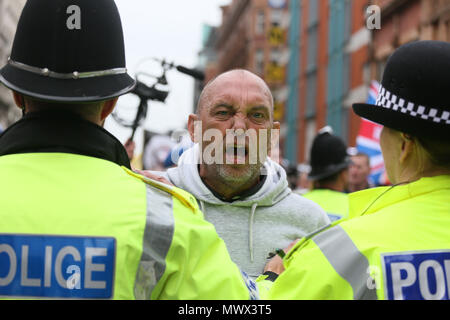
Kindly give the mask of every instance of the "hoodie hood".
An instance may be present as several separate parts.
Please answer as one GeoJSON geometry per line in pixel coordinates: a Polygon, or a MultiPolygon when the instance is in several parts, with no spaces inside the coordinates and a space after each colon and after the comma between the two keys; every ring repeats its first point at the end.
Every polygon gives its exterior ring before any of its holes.
{"type": "MultiPolygon", "coordinates": [[[[200,177],[198,172],[199,154],[199,145],[195,144],[193,147],[184,152],[179,160],[178,167],[169,169],[167,173],[171,181],[177,186],[191,193],[200,201],[211,204],[218,205],[229,205],[230,203],[217,198],[203,182],[200,177]]],[[[272,206],[282,200],[292,192],[288,187],[285,170],[279,165],[268,157],[261,171],[261,175],[266,174],[267,176],[261,188],[254,194],[246,198],[236,200],[232,202],[233,206],[248,207],[253,207],[256,203],[258,207],[272,206]]]]}

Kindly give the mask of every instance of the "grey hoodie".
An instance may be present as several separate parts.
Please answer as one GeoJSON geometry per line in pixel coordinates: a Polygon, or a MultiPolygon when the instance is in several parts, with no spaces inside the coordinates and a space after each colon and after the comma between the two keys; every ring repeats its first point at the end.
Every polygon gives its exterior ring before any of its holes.
{"type": "Polygon", "coordinates": [[[219,235],[225,242],[233,261],[244,271],[254,278],[262,274],[269,255],[279,248],[285,248],[293,241],[306,235],[330,223],[328,217],[321,207],[315,203],[303,197],[292,192],[288,187],[285,170],[276,163],[268,158],[264,165],[267,176],[263,185],[256,193],[244,199],[231,202],[225,202],[214,196],[201,180],[198,170],[199,149],[198,144],[184,152],[179,160],[178,167],[171,168],[166,172],[152,172],[168,179],[176,186],[189,192],[195,196],[206,219],[214,225],[219,235]]]}

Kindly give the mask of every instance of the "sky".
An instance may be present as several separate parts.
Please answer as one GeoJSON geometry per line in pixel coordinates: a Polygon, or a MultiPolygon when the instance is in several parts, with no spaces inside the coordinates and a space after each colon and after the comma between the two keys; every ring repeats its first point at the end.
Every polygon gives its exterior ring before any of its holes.
{"type": "MultiPolygon", "coordinates": [[[[160,65],[151,58],[165,59],[170,62],[190,68],[196,67],[198,53],[202,47],[202,27],[204,23],[216,26],[221,24],[221,13],[220,6],[232,2],[228,0],[115,0],[119,10],[121,17],[125,41],[127,67],[130,75],[135,76],[136,72],[144,72],[156,76],[160,76],[162,72],[160,65]]],[[[144,125],[145,129],[164,134],[170,130],[182,129],[186,125],[188,115],[193,109],[193,92],[194,80],[189,76],[183,74],[174,69],[167,72],[169,95],[164,104],[159,102],[149,101],[149,110],[144,125]]],[[[136,96],[130,94],[120,98],[116,110],[119,116],[128,120],[133,120],[139,101],[136,96]]],[[[118,138],[121,142],[125,142],[131,133],[131,129],[122,128],[110,117],[106,121],[105,128],[118,138]]],[[[142,130],[136,133],[137,154],[141,151],[142,139],[142,130]]],[[[156,80],[150,77],[139,78],[151,86],[156,80]]]]}

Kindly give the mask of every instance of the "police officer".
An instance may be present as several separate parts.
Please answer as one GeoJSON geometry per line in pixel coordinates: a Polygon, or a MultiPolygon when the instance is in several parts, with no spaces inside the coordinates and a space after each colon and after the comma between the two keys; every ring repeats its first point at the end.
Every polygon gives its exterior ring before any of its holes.
{"type": "Polygon", "coordinates": [[[270,298],[281,299],[449,299],[450,264],[450,141],[450,108],[448,97],[450,90],[450,43],[435,41],[418,41],[401,47],[388,59],[376,105],[354,104],[353,109],[358,115],[384,125],[380,140],[388,175],[394,186],[364,190],[350,195],[350,211],[357,213],[358,217],[345,221],[300,241],[283,260],[286,270],[274,283],[270,293],[270,298]]]}
{"type": "Polygon", "coordinates": [[[15,103],[23,109],[24,117],[5,131],[0,138],[0,296],[55,298],[148,299],[248,299],[253,288],[230,259],[225,246],[212,225],[204,221],[196,202],[190,194],[135,174],[131,171],[128,156],[121,143],[100,126],[116,105],[117,97],[131,91],[136,83],[126,72],[122,28],[118,11],[113,0],[29,0],[22,12],[9,61],[0,72],[0,81],[14,92],[15,103]]]}
{"type": "Polygon", "coordinates": [[[310,153],[310,160],[311,170],[307,178],[313,182],[313,189],[303,195],[305,197],[319,204],[327,213],[331,221],[335,221],[344,218],[348,218],[348,195],[343,191],[347,188],[348,174],[348,169],[351,162],[349,159],[346,146],[342,139],[334,135],[331,127],[327,126],[320,130],[313,142],[310,153]]]}

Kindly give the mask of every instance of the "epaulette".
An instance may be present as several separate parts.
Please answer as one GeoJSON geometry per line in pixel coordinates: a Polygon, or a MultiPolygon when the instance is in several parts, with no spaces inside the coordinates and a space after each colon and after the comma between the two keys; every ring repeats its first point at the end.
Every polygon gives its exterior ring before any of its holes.
{"type": "Polygon", "coordinates": [[[192,209],[195,214],[200,213],[199,209],[198,204],[194,196],[187,192],[177,187],[171,186],[155,180],[149,178],[136,173],[123,166],[122,167],[126,173],[140,180],[146,184],[170,194],[176,198],[181,202],[188,207],[192,209]]]}

